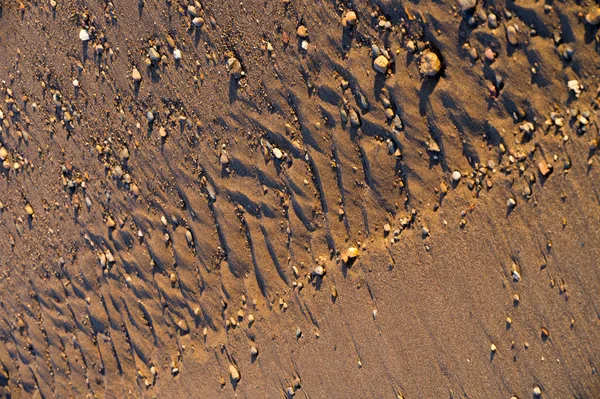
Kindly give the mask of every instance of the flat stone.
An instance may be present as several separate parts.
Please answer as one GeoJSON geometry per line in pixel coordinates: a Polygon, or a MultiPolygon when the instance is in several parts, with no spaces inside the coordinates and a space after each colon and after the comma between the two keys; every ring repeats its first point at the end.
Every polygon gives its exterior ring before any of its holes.
{"type": "Polygon", "coordinates": [[[551,174],[553,169],[552,165],[548,164],[545,160],[543,160],[538,163],[538,167],[539,171],[543,176],[547,176],[551,174]]]}

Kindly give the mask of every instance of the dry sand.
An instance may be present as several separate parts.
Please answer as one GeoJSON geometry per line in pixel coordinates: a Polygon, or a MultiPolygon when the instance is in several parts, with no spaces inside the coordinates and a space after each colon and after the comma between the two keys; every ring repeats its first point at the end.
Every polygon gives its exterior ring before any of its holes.
{"type": "Polygon", "coordinates": [[[4,397],[205,398],[223,397],[266,398],[533,398],[537,389],[543,398],[600,398],[600,174],[597,162],[600,66],[597,5],[592,1],[478,1],[431,1],[223,0],[219,1],[129,0],[97,1],[51,0],[3,0],[0,19],[1,140],[0,212],[0,391],[4,397]]]}

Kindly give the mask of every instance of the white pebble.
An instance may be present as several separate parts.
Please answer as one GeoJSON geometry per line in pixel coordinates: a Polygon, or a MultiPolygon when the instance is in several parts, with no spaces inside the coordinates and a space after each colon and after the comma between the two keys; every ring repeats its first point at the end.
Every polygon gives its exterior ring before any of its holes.
{"type": "Polygon", "coordinates": [[[84,29],[81,29],[79,33],[79,37],[82,42],[85,42],[90,40],[90,37],[88,31],[84,29]]]}

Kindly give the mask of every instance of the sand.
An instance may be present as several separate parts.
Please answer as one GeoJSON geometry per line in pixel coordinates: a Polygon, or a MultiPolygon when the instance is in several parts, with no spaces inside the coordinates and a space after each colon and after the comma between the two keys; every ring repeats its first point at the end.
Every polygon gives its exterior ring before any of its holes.
{"type": "Polygon", "coordinates": [[[543,398],[600,398],[600,178],[598,166],[599,40],[593,2],[480,1],[474,9],[443,1],[200,1],[2,1],[0,16],[1,157],[4,164],[0,178],[0,391],[4,397],[71,398],[292,397],[313,398],[532,398],[537,386],[543,398]]]}

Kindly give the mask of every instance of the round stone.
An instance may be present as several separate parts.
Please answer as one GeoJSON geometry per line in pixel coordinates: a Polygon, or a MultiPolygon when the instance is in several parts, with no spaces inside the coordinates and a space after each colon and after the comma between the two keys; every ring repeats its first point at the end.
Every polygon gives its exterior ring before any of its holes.
{"type": "Polygon", "coordinates": [[[358,248],[354,247],[350,247],[349,249],[348,247],[347,254],[348,258],[353,259],[359,256],[359,252],[358,248]]]}
{"type": "Polygon", "coordinates": [[[419,68],[421,73],[427,76],[435,76],[440,72],[441,68],[441,62],[438,56],[434,52],[426,51],[422,54],[419,68]]]}
{"type": "Polygon", "coordinates": [[[198,28],[203,26],[204,24],[204,19],[200,17],[195,17],[192,21],[193,25],[198,28]]]}
{"type": "Polygon", "coordinates": [[[300,25],[297,29],[297,36],[301,38],[306,38],[308,37],[308,33],[307,29],[304,25],[300,25]]]}
{"type": "Polygon", "coordinates": [[[456,182],[458,182],[461,178],[462,177],[461,172],[456,170],[452,174],[452,179],[456,182]]]}
{"type": "Polygon", "coordinates": [[[353,11],[348,11],[345,18],[346,18],[346,23],[347,21],[348,25],[354,26],[357,22],[357,16],[355,12],[353,11]]]}

